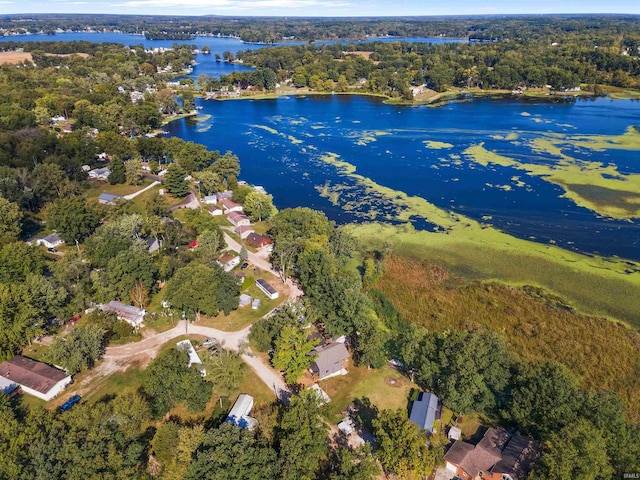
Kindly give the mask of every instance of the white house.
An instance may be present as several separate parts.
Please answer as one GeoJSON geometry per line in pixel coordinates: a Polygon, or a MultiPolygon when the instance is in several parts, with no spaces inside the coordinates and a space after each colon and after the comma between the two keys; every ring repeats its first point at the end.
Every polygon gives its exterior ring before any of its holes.
{"type": "MultiPolygon", "coordinates": [[[[195,364],[202,365],[202,362],[189,339],[175,343],[179,351],[184,351],[189,355],[189,359],[188,368],[195,364]]],[[[199,368],[202,376],[206,376],[206,370],[202,367],[199,368]]]]}
{"type": "Polygon", "coordinates": [[[242,428],[247,428],[252,431],[258,421],[249,416],[254,403],[253,397],[247,394],[240,394],[229,413],[225,421],[242,428]]]}
{"type": "Polygon", "coordinates": [[[162,241],[157,239],[153,237],[143,237],[143,239],[146,243],[148,245],[148,249],[149,253],[153,253],[159,250],[162,246],[162,241]]]}
{"type": "Polygon", "coordinates": [[[89,171],[88,174],[89,179],[100,180],[107,181],[110,173],[110,171],[108,167],[101,167],[103,168],[94,169],[89,171]]]}
{"type": "Polygon", "coordinates": [[[143,309],[139,309],[133,306],[127,305],[118,301],[112,301],[105,305],[99,305],[98,308],[103,311],[109,312],[113,312],[116,314],[117,318],[125,321],[136,328],[143,326],[144,317],[147,312],[143,309]]]}
{"type": "Polygon", "coordinates": [[[270,285],[266,280],[262,279],[257,279],[256,282],[256,286],[267,295],[268,298],[273,299],[277,299],[279,295],[277,290],[270,285]]]}
{"type": "Polygon", "coordinates": [[[204,197],[204,203],[208,205],[213,205],[217,203],[218,199],[216,195],[208,195],[204,197]]]}
{"type": "Polygon", "coordinates": [[[242,226],[249,226],[251,223],[249,218],[243,214],[238,212],[227,212],[227,218],[235,227],[242,226]]]}
{"type": "Polygon", "coordinates": [[[43,245],[47,248],[54,248],[64,243],[62,239],[55,233],[51,234],[41,238],[36,239],[36,245],[43,245]]]}
{"type": "Polygon", "coordinates": [[[240,261],[240,257],[236,255],[233,255],[229,253],[224,253],[226,254],[221,255],[216,262],[227,272],[231,271],[235,266],[239,265],[240,261]]]}
{"type": "Polygon", "coordinates": [[[243,212],[243,206],[240,204],[232,201],[231,199],[227,198],[223,198],[219,201],[225,213],[234,212],[243,212]]]}
{"type": "Polygon", "coordinates": [[[209,213],[213,216],[222,216],[223,214],[223,210],[219,207],[216,205],[211,205],[213,206],[209,206],[208,209],[209,213]]]}
{"type": "Polygon", "coordinates": [[[41,362],[40,362],[18,355],[0,364],[0,378],[3,384],[12,391],[16,388],[8,385],[15,384],[21,388],[23,392],[34,396],[43,400],[48,401],[52,399],[62,391],[72,380],[71,376],[65,372],[41,362]]]}

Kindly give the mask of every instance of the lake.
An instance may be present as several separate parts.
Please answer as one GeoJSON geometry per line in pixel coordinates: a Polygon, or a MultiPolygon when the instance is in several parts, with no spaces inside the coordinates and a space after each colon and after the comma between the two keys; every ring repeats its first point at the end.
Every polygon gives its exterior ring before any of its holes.
{"type": "MultiPolygon", "coordinates": [[[[248,182],[264,186],[273,196],[278,208],[305,206],[322,210],[332,219],[340,223],[371,220],[397,222],[398,207],[355,176],[335,166],[326,155],[354,166],[357,174],[382,186],[424,199],[438,207],[485,223],[517,237],[544,243],[551,243],[580,252],[640,260],[640,227],[634,222],[608,218],[575,203],[559,185],[548,181],[547,175],[528,172],[520,165],[563,166],[568,156],[583,165],[601,164],[603,168],[616,168],[620,178],[640,173],[640,152],[615,149],[597,151],[583,145],[571,145],[580,136],[619,136],[640,119],[640,102],[604,99],[587,100],[531,101],[484,99],[452,103],[437,108],[388,105],[373,97],[329,95],[325,96],[285,97],[269,100],[200,101],[201,121],[179,120],[164,127],[169,134],[207,145],[210,149],[230,150],[239,155],[242,167],[241,177],[248,182]],[[466,149],[482,144],[482,149],[522,162],[516,166],[484,165],[466,149]],[[565,142],[561,153],[540,151],[539,140],[565,142]]],[[[433,225],[426,218],[412,218],[416,228],[432,229],[433,225]]]]}
{"type": "MultiPolygon", "coordinates": [[[[640,205],[640,189],[636,188],[640,172],[640,149],[611,148],[611,138],[599,138],[592,146],[580,136],[620,136],[631,126],[640,124],[640,103],[628,100],[519,100],[479,99],[450,103],[439,108],[392,106],[372,97],[334,96],[285,97],[273,100],[199,101],[201,121],[181,120],[166,126],[167,132],[221,151],[231,150],[241,157],[243,179],[264,186],[273,196],[278,209],[303,205],[322,210],[332,219],[341,223],[372,220],[401,224],[402,207],[379,191],[381,186],[423,199],[441,210],[455,212],[521,238],[543,243],[552,243],[578,252],[640,260],[640,229],[634,221],[615,219],[608,212],[640,205]],[[355,168],[355,175],[336,165],[336,159],[355,168]]],[[[0,41],[74,41],[113,42],[150,48],[182,43],[211,47],[212,55],[198,55],[192,78],[204,73],[216,76],[247,67],[215,61],[214,53],[266,47],[229,38],[203,37],[185,41],[147,40],[142,36],[118,33],[79,33],[1,37],[0,41]]],[[[432,230],[438,228],[425,217],[416,214],[410,219],[416,228],[432,230]]],[[[382,41],[406,40],[441,43],[461,40],[436,38],[414,39],[386,38],[382,41]]]]}

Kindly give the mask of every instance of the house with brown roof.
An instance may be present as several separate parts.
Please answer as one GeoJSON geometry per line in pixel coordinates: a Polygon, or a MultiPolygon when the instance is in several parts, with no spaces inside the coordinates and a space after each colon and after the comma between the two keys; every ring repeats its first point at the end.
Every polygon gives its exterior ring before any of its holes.
{"type": "Polygon", "coordinates": [[[220,201],[220,205],[221,205],[223,209],[225,214],[226,214],[230,212],[243,212],[243,205],[232,201],[231,199],[226,198],[222,198],[220,201]]]}
{"type": "Polygon", "coordinates": [[[7,389],[14,390],[13,384],[19,386],[23,392],[29,394],[46,401],[50,400],[60,393],[72,380],[71,376],[65,372],[41,362],[40,362],[18,355],[0,364],[0,378],[5,386],[3,390],[7,389]]]}
{"type": "Polygon", "coordinates": [[[216,261],[223,269],[227,272],[231,271],[235,266],[239,265],[240,261],[240,257],[229,253],[225,253],[219,257],[216,261]]]}
{"type": "Polygon", "coordinates": [[[488,428],[481,440],[475,445],[459,440],[455,442],[445,455],[446,469],[463,479],[484,480],[522,480],[526,479],[534,461],[538,455],[538,446],[532,438],[516,435],[511,435],[503,430],[488,428]]]}
{"type": "Polygon", "coordinates": [[[347,365],[350,354],[343,343],[334,342],[332,343],[318,346],[310,353],[316,357],[311,363],[310,370],[320,381],[334,376],[347,374],[347,365]]]}
{"type": "Polygon", "coordinates": [[[241,239],[246,239],[250,234],[254,232],[253,228],[249,225],[240,225],[240,226],[235,227],[234,232],[239,235],[241,239]]]}
{"type": "Polygon", "coordinates": [[[216,205],[210,205],[208,208],[209,213],[213,216],[222,216],[223,214],[223,210],[219,207],[216,205]]]}
{"type": "Polygon", "coordinates": [[[241,213],[237,212],[229,212],[227,215],[227,220],[235,226],[249,226],[250,224],[250,220],[248,217],[241,213]]]}
{"type": "Polygon", "coordinates": [[[256,248],[261,248],[274,244],[270,237],[253,232],[248,235],[246,239],[246,243],[256,248]]]}

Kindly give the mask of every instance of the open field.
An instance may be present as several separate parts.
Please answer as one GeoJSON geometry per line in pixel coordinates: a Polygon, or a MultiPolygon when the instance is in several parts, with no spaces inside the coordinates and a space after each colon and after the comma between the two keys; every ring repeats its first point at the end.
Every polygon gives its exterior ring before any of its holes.
{"type": "Polygon", "coordinates": [[[25,61],[33,63],[32,55],[28,52],[7,51],[5,52],[0,52],[0,65],[5,64],[21,64],[25,62],[25,61]]]}
{"type": "Polygon", "coordinates": [[[631,419],[640,421],[640,333],[606,319],[582,316],[573,312],[558,298],[535,288],[518,288],[490,282],[468,282],[450,275],[436,264],[422,260],[392,256],[387,260],[385,270],[375,287],[385,294],[402,315],[410,322],[437,331],[449,328],[462,329],[482,326],[504,334],[514,353],[533,361],[554,360],[564,364],[580,377],[584,386],[596,389],[600,388],[614,391],[626,402],[631,419]]]}

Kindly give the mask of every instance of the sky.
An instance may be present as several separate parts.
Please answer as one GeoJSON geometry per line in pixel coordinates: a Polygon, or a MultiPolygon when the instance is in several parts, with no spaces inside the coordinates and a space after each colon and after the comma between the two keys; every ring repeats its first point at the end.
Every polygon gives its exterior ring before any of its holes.
{"type": "Polygon", "coordinates": [[[251,16],[400,16],[498,14],[565,13],[615,13],[640,14],[640,0],[539,0],[535,1],[497,0],[403,0],[399,1],[385,0],[48,0],[0,0],[0,14],[23,13],[106,13],[158,15],[208,15],[251,16]]]}

